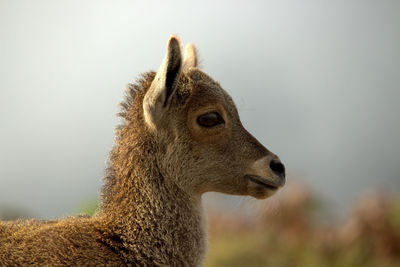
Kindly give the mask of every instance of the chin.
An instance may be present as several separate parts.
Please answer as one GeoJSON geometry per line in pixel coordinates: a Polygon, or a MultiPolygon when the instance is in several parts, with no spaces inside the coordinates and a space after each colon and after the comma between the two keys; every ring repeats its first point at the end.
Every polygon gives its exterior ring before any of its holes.
{"type": "Polygon", "coordinates": [[[274,195],[278,190],[276,189],[271,189],[262,187],[259,187],[255,188],[249,188],[249,192],[248,194],[253,197],[257,199],[265,199],[274,195]]]}

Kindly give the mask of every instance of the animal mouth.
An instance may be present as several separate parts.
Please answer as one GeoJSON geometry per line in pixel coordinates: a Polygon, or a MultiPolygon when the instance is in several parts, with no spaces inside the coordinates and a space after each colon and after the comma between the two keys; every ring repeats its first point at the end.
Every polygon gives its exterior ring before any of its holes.
{"type": "Polygon", "coordinates": [[[279,181],[273,180],[269,178],[262,177],[254,175],[245,175],[245,179],[246,178],[255,183],[265,187],[271,190],[276,190],[284,184],[284,179],[279,181]]]}

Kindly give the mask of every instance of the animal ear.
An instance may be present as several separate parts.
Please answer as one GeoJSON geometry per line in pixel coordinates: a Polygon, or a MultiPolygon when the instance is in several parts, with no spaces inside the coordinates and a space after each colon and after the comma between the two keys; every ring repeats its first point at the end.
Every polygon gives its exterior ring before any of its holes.
{"type": "Polygon", "coordinates": [[[172,35],[168,42],[166,55],[149,89],[144,98],[143,104],[144,116],[146,122],[151,128],[155,128],[159,123],[165,111],[169,106],[172,96],[176,90],[182,67],[182,57],[181,53],[180,42],[176,36],[172,35]]]}
{"type": "Polygon", "coordinates": [[[190,43],[186,45],[185,51],[185,55],[183,63],[183,69],[184,71],[188,71],[190,67],[197,67],[198,63],[197,56],[197,54],[195,46],[191,43],[190,43]]]}

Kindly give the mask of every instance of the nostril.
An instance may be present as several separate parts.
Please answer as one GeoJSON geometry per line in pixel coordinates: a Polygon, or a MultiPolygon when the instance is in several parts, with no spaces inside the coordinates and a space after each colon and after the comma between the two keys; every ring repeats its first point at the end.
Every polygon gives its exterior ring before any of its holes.
{"type": "Polygon", "coordinates": [[[285,168],[283,164],[278,160],[271,160],[270,165],[271,170],[277,174],[277,175],[282,176],[284,177],[285,175],[285,168]]]}

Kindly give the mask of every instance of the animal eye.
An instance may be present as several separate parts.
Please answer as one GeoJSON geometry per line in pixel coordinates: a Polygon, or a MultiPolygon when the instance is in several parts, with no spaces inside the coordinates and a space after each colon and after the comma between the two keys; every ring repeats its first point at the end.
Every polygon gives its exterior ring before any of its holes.
{"type": "Polygon", "coordinates": [[[202,115],[197,118],[197,123],[201,126],[209,128],[216,126],[220,124],[224,123],[224,121],[220,114],[216,112],[209,112],[207,113],[202,115]]]}

